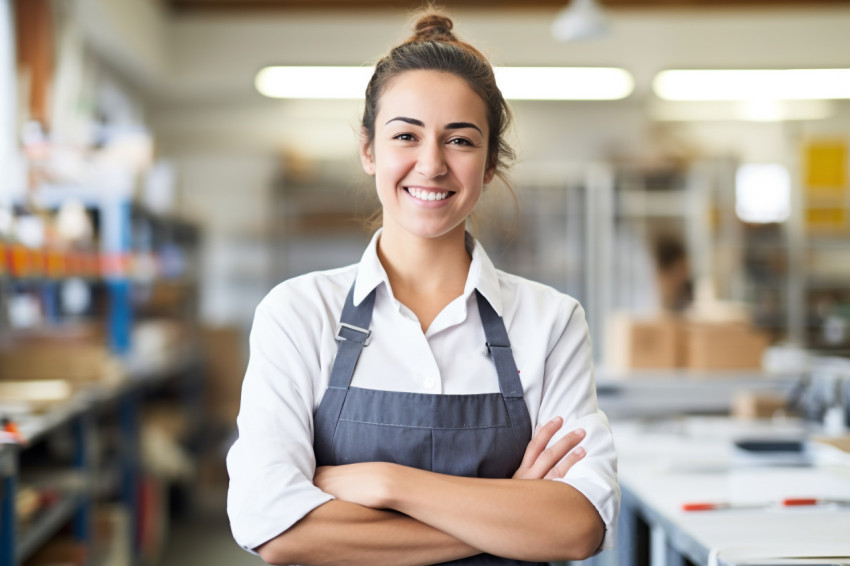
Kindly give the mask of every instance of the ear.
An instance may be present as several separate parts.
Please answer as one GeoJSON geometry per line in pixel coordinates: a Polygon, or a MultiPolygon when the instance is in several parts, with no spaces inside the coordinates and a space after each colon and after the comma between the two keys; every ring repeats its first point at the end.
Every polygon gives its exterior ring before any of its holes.
{"type": "Polygon", "coordinates": [[[495,175],[496,171],[496,164],[487,167],[484,173],[483,184],[486,185],[490,183],[493,179],[495,175]]]}
{"type": "Polygon", "coordinates": [[[361,131],[359,152],[360,156],[361,164],[365,172],[369,175],[375,175],[375,164],[373,152],[373,147],[368,138],[365,131],[361,131]]]}

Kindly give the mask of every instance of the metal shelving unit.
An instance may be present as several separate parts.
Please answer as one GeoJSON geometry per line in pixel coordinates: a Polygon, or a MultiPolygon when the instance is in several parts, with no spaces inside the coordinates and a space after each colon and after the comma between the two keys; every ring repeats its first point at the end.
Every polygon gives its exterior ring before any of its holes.
{"type": "MultiPolygon", "coordinates": [[[[133,356],[131,339],[138,309],[143,307],[135,293],[137,286],[154,287],[160,280],[149,277],[143,281],[135,279],[130,265],[138,251],[154,256],[170,244],[169,272],[156,274],[166,283],[192,286],[195,276],[189,250],[176,248],[197,246],[198,230],[185,221],[151,215],[125,198],[74,187],[45,187],[39,194],[41,206],[48,210],[58,207],[63,198],[79,198],[98,217],[97,275],[85,277],[83,281],[106,296],[105,309],[94,314],[106,330],[106,342],[113,355],[121,360],[127,375],[117,383],[96,382],[78,387],[72,397],[40,414],[19,414],[16,421],[27,444],[0,444],[0,566],[20,566],[58,533],[67,532],[95,555],[94,525],[95,505],[105,501],[115,501],[128,511],[132,561],[141,562],[140,541],[137,523],[141,507],[138,493],[144,476],[140,454],[142,413],[150,398],[161,395],[174,396],[191,418],[193,429],[200,430],[203,373],[199,347],[191,340],[169,350],[169,355],[150,363],[140,356],[133,356]],[[16,495],[34,478],[29,459],[32,455],[49,461],[49,469],[55,470],[57,482],[49,487],[55,499],[38,511],[23,525],[16,516],[16,495]],[[98,452],[98,436],[105,424],[117,432],[117,453],[104,460],[98,452]],[[54,461],[40,453],[59,435],[68,452],[54,461]],[[133,228],[145,225],[152,239],[144,250],[134,249],[133,228]],[[58,479],[70,473],[77,479],[70,488],[58,479]],[[110,478],[108,489],[96,479],[110,478]]],[[[38,268],[22,275],[0,271],[0,305],[5,309],[0,319],[0,338],[14,338],[18,332],[5,321],[6,295],[21,291],[41,293],[46,325],[63,324],[56,298],[63,277],[38,268]]],[[[12,241],[2,251],[13,245],[18,252],[46,260],[47,250],[25,250],[12,241]]],[[[191,321],[196,311],[182,304],[174,320],[191,321]]],[[[93,557],[88,563],[96,566],[99,562],[93,557]]]]}
{"type": "MultiPolygon", "coordinates": [[[[92,452],[93,437],[97,434],[94,424],[97,417],[111,410],[117,415],[122,445],[126,446],[119,459],[108,472],[118,478],[118,499],[130,512],[132,534],[136,531],[132,518],[136,516],[138,505],[137,496],[141,465],[138,455],[140,414],[146,397],[176,382],[186,392],[196,391],[200,377],[200,359],[195,352],[187,351],[185,356],[154,372],[140,371],[130,376],[122,386],[109,388],[94,386],[66,404],[40,417],[35,417],[22,423],[22,432],[32,440],[26,446],[0,445],[0,566],[18,566],[60,530],[70,523],[73,537],[88,547],[93,546],[93,508],[96,500],[109,495],[95,489],[94,476],[105,473],[92,452]],[[15,512],[15,500],[21,480],[26,479],[27,471],[20,462],[26,451],[47,440],[52,434],[66,430],[70,426],[72,431],[74,456],[71,469],[80,477],[73,488],[62,492],[56,501],[37,514],[25,529],[19,527],[15,512]]],[[[199,397],[192,393],[191,404],[200,401],[199,397]]]]}

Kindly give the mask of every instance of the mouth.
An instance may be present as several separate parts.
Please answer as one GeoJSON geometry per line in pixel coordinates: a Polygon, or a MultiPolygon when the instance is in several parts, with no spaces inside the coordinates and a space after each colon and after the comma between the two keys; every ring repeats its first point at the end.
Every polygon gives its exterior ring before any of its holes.
{"type": "Polygon", "coordinates": [[[403,187],[408,194],[415,199],[424,202],[445,200],[455,194],[454,191],[426,189],[417,187],[403,187]]]}

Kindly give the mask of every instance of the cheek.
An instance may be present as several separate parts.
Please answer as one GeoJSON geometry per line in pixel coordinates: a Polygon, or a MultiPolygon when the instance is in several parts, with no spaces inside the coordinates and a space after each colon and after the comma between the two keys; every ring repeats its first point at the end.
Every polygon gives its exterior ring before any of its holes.
{"type": "Polygon", "coordinates": [[[381,156],[375,163],[375,169],[376,181],[379,191],[383,185],[391,184],[394,185],[409,171],[410,166],[404,156],[396,152],[383,152],[381,156]]]}
{"type": "Polygon", "coordinates": [[[471,159],[465,163],[463,167],[464,175],[469,183],[486,183],[487,181],[486,177],[488,172],[486,162],[483,162],[479,159],[471,159]]]}

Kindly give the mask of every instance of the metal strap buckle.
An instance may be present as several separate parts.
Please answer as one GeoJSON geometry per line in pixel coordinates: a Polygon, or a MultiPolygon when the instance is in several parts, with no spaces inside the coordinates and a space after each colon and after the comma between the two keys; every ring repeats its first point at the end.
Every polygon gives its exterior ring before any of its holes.
{"type": "Polygon", "coordinates": [[[485,342],[486,349],[487,351],[487,355],[492,357],[492,348],[510,348],[510,345],[504,346],[503,345],[491,344],[489,342],[485,342]]]}
{"type": "Polygon", "coordinates": [[[366,346],[368,346],[371,340],[371,330],[361,328],[356,326],[340,322],[336,334],[336,340],[351,340],[359,342],[366,346]],[[351,338],[341,335],[343,327],[365,335],[364,340],[358,340],[355,338],[351,338]]]}

